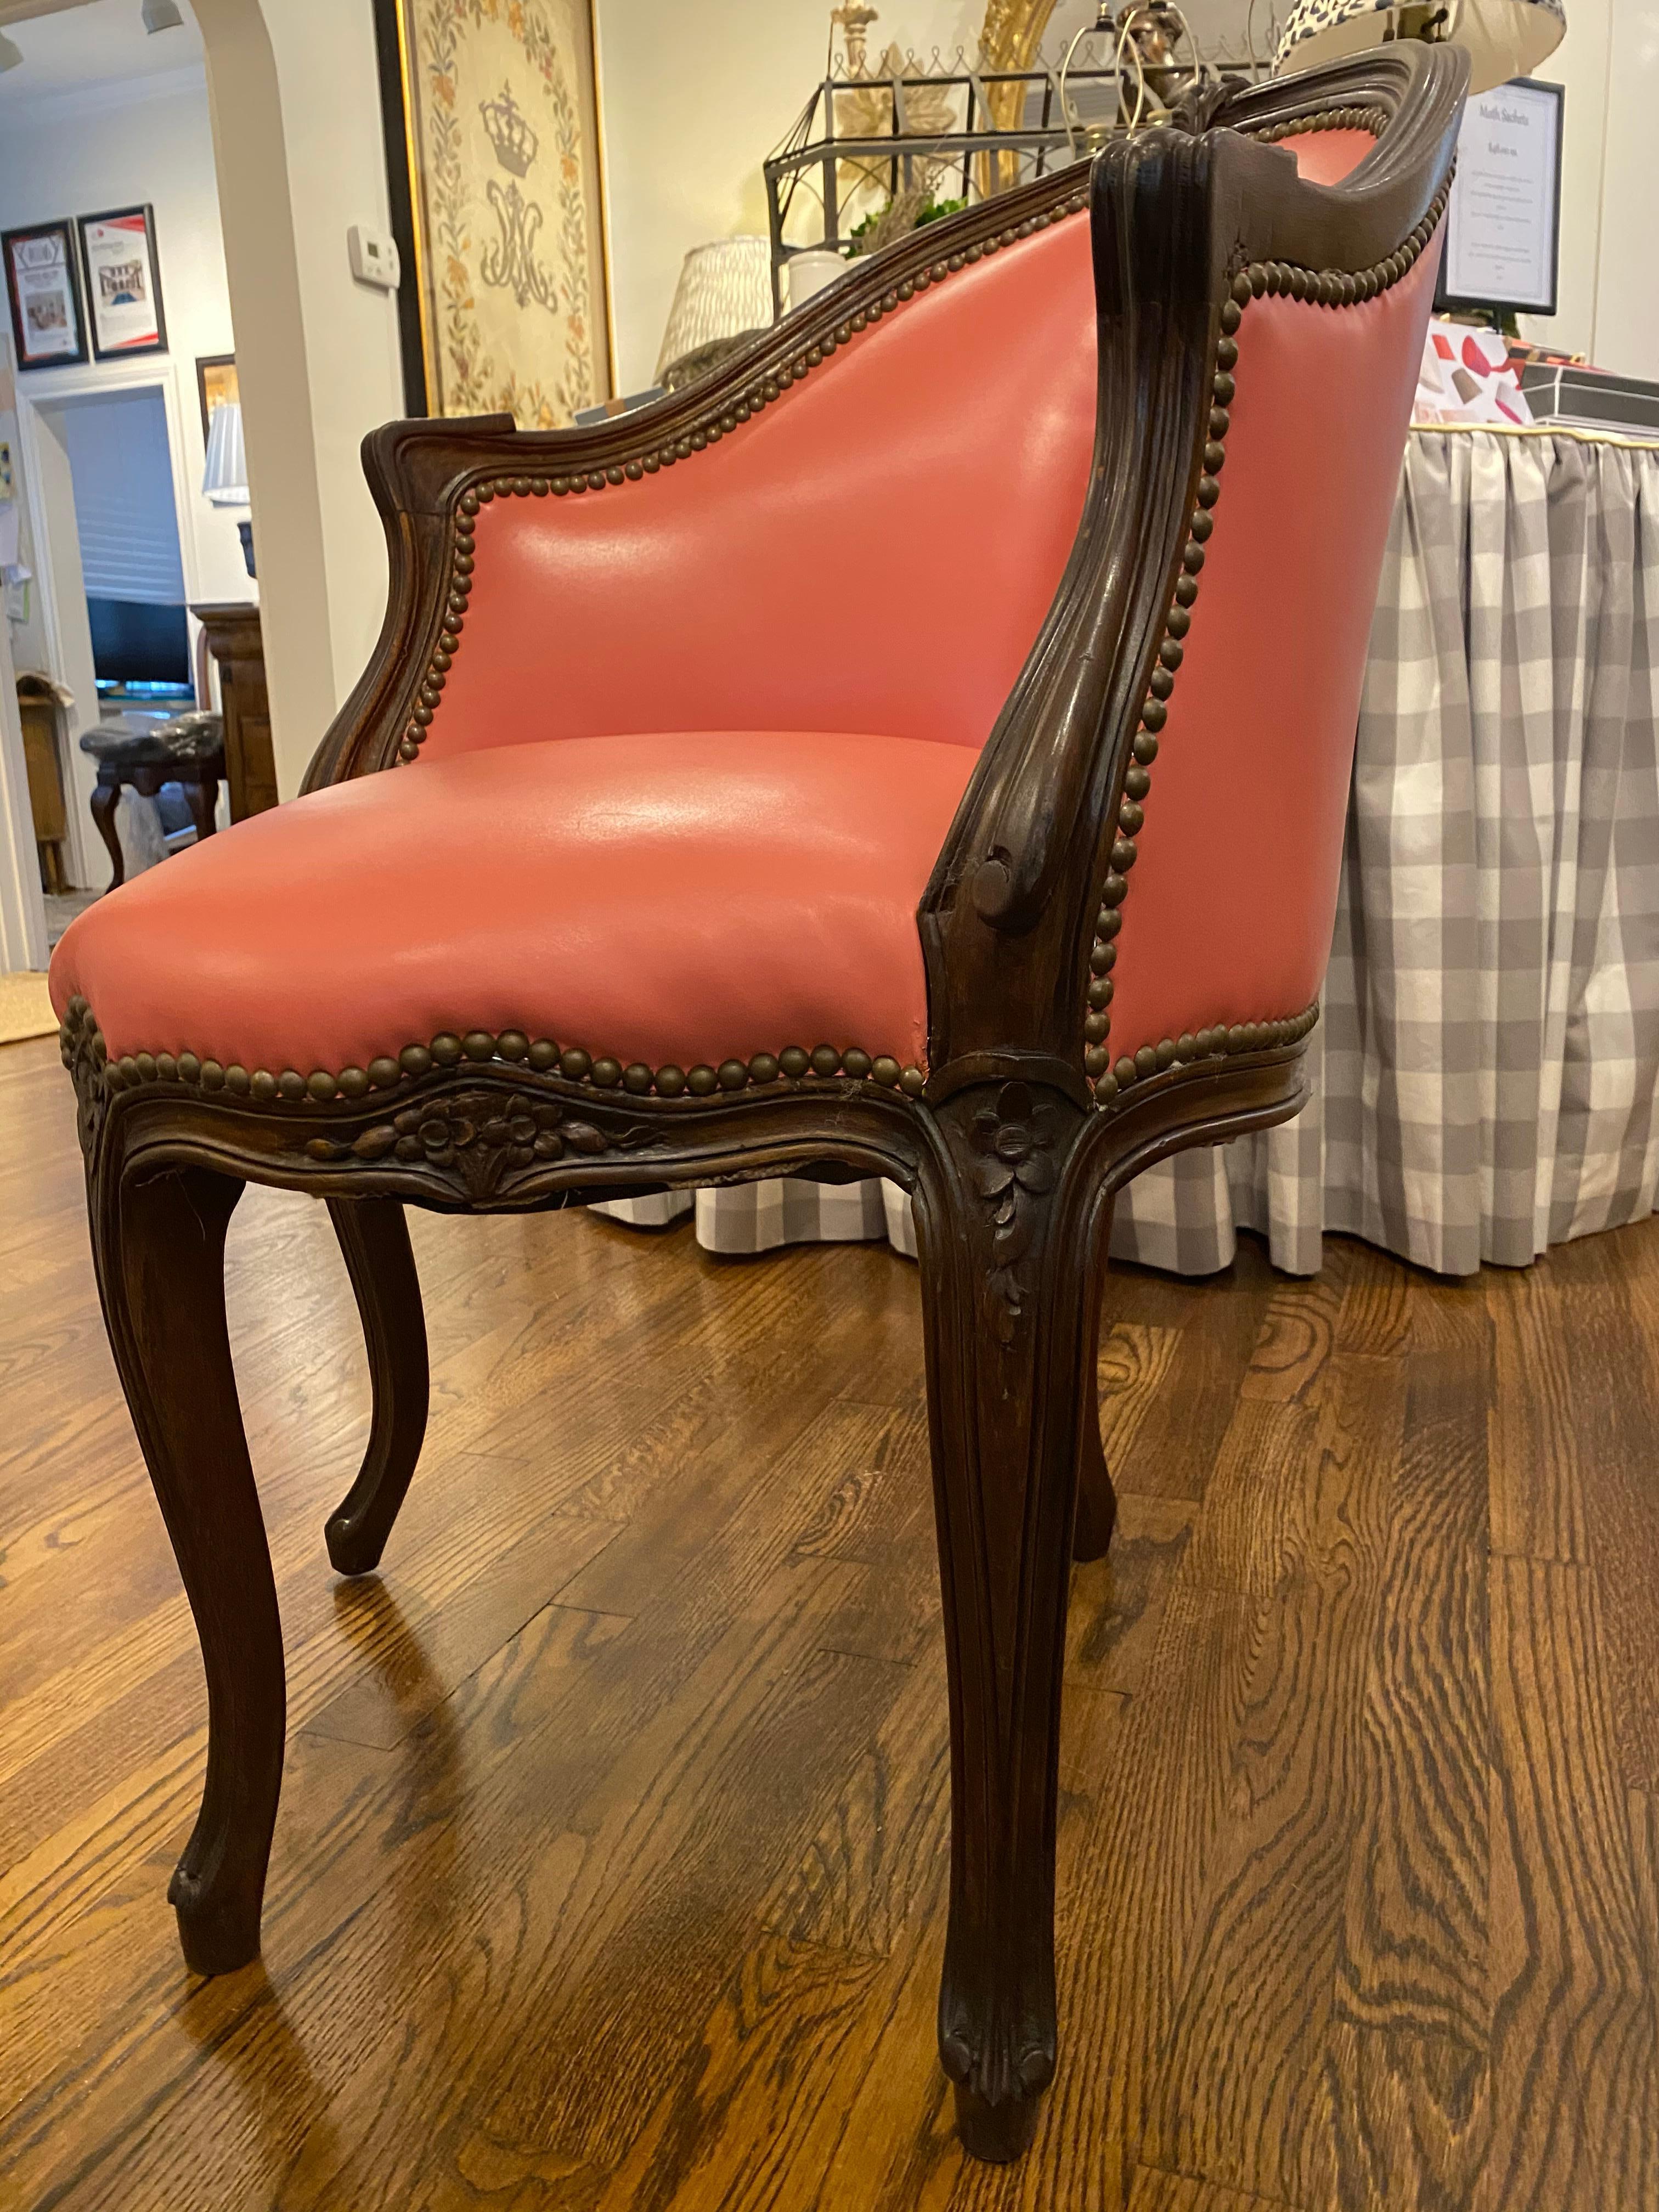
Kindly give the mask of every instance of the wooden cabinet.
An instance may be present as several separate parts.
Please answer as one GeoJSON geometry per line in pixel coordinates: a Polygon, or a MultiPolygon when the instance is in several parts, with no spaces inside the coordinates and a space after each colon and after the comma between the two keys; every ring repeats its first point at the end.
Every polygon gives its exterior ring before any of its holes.
{"type": "Polygon", "coordinates": [[[251,601],[195,605],[189,610],[204,626],[210,650],[218,665],[224,729],[224,748],[231,818],[238,821],[277,804],[277,792],[258,606],[251,601]]]}
{"type": "Polygon", "coordinates": [[[63,843],[68,833],[58,738],[60,709],[58,689],[48,678],[26,672],[17,676],[17,692],[22,730],[27,777],[43,890],[59,894],[68,887],[63,863],[63,843]]]}

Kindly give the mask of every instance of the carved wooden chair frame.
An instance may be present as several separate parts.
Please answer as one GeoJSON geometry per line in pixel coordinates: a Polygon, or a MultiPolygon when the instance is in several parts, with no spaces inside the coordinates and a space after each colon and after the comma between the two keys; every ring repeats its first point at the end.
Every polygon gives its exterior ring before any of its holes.
{"type": "Polygon", "coordinates": [[[1056,2054],[1053,1931],[1056,1750],[1069,1563],[1105,1549],[1115,1510],[1097,1436],[1094,1372],[1104,1250],[1114,1193],[1154,1160],[1285,1120],[1304,1101],[1302,1056],[1313,1009],[1263,1006],[1257,1021],[1176,1037],[1114,1062],[1109,1043],[1115,937],[1170,690],[1177,679],[1221,482],[1233,368],[1252,299],[1284,290],[1340,308],[1395,283],[1425,246],[1443,207],[1464,66],[1454,50],[1400,44],[1302,77],[1208,93],[1177,130],[1113,143],[1097,159],[963,212],[877,256],[693,389],[588,430],[527,434],[505,417],[397,422],[367,441],[366,466],[390,539],[392,590],[378,651],[312,763],[308,788],[413,762],[465,631],[477,510],[495,497],[590,497],[696,458],[832,360],[855,331],[1091,198],[1101,339],[1095,471],[1073,552],[1045,623],[971,779],[919,913],[930,1003],[929,1072],[801,1039],[744,1064],[654,1070],[605,1057],[605,1042],[482,1032],[419,1040],[362,1070],[246,1071],[184,1054],[110,1061],[84,1001],[70,1006],[62,1045],[77,1090],[96,1272],[111,1342],[201,1634],[210,1713],[205,1796],[170,1888],[188,1963],[211,1974],[253,1958],[284,1747],[284,1669],[274,1582],[240,1414],[224,1319],[222,1252],[228,1218],[248,1180],[327,1200],[366,1326],[375,1401],[363,1468],[325,1531],[331,1560],[348,1575],[375,1566],[413,1471],[426,1419],[427,1364],[420,1297],[402,1208],[514,1212],[783,1174],[890,1177],[914,1194],[921,1253],[930,1424],[950,1683],[953,1807],[951,1900],[938,2027],[965,2143],[981,2157],[1011,2158],[1027,2142],[1056,2054]],[[1361,185],[1333,195],[1304,185],[1274,138],[1326,125],[1371,128],[1382,140],[1361,185]]]}

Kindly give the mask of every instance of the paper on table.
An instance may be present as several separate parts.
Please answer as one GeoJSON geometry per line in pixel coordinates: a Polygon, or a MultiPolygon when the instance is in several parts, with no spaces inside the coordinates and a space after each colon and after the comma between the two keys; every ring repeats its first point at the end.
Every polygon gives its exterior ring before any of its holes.
{"type": "Polygon", "coordinates": [[[1525,426],[1534,421],[1530,408],[1520,388],[1518,375],[1509,362],[1506,341],[1496,332],[1434,319],[1428,325],[1413,407],[1413,420],[1419,423],[1476,422],[1525,426]]]}

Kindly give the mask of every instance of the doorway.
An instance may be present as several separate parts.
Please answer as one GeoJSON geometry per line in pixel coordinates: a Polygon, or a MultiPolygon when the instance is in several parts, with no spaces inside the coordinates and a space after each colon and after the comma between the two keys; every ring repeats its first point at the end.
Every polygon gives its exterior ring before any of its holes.
{"type": "MultiPolygon", "coordinates": [[[[68,370],[37,376],[18,398],[21,461],[38,570],[40,641],[46,663],[75,701],[62,720],[61,763],[69,820],[66,858],[70,882],[82,896],[106,886],[112,868],[90,813],[97,767],[80,749],[79,737],[102,721],[137,729],[195,704],[197,677],[186,603],[186,580],[195,565],[173,379],[164,372],[134,363],[125,374],[68,370]]],[[[130,873],[192,835],[182,793],[172,793],[156,807],[124,793],[120,822],[130,873]]],[[[49,935],[69,917],[48,902],[49,935]]]]}

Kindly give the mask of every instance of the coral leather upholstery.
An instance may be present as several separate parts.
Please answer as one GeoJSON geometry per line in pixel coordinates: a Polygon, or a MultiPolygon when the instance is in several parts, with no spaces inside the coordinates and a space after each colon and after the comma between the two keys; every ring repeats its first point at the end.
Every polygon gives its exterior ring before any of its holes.
{"type": "Polygon", "coordinates": [[[1111,1047],[1115,1056],[1214,1024],[1245,1024],[1297,1014],[1316,997],[1328,957],[1358,704],[1370,623],[1438,258],[1437,240],[1404,278],[1365,303],[1334,310],[1281,296],[1254,300],[1243,317],[1220,500],[1180,673],[1170,698],[1119,939],[1111,1047]]]}
{"type": "Polygon", "coordinates": [[[1376,141],[1370,132],[1355,130],[1329,130],[1298,136],[1286,142],[1296,161],[1299,175],[1307,181],[1329,185],[1340,183],[1373,149],[1376,141]]]}
{"type": "Polygon", "coordinates": [[[863,332],[736,434],[659,475],[577,497],[498,500],[478,514],[471,606],[422,757],[541,737],[668,728],[839,729],[981,746],[1021,667],[1056,588],[1080,520],[1095,422],[1096,354],[1088,217],[1081,212],[934,287],[863,332]]]}
{"type": "MultiPolygon", "coordinates": [[[[78,919],[52,961],[54,1003],[88,999],[112,1054],[191,1052],[250,1070],[339,1073],[445,1031],[517,1030],[621,1060],[684,1066],[825,1043],[926,1066],[927,1005],[915,910],[969,775],[1043,620],[1076,533],[1090,468],[1097,375],[1088,219],[1079,213],[952,276],[860,333],[763,413],[687,463],[590,495],[495,500],[480,510],[465,629],[417,763],[301,799],[168,862],[78,919]]],[[[1287,1014],[1315,995],[1328,949],[1359,673],[1433,270],[1433,256],[1367,305],[1334,312],[1277,297],[1253,301],[1243,325],[1222,502],[1122,917],[1113,1053],[1206,1025],[1287,1014]]],[[[1336,183],[1373,143],[1346,130],[1291,141],[1304,174],[1336,183]]]]}
{"type": "Polygon", "coordinates": [[[256,817],[149,871],[78,918],[58,946],[51,976],[59,1012],[77,992],[94,1006],[111,1054],[184,1052],[276,1075],[356,1068],[443,1033],[509,1030],[647,1066],[708,1064],[824,1043],[921,1064],[927,1003],[915,908],[974,762],[964,749],[858,735],[747,732],[634,735],[500,748],[338,785],[256,817]]]}
{"type": "MultiPolygon", "coordinates": [[[[472,600],[444,695],[423,743],[423,757],[555,735],[672,728],[836,728],[982,746],[1048,611],[1077,530],[1090,466],[1096,404],[1095,302],[1087,216],[1081,212],[957,275],[859,335],[775,406],[687,464],[590,496],[495,501],[478,515],[472,600]]],[[[1370,136],[1350,130],[1302,136],[1289,143],[1304,174],[1335,183],[1372,148],[1370,136]]]]}

